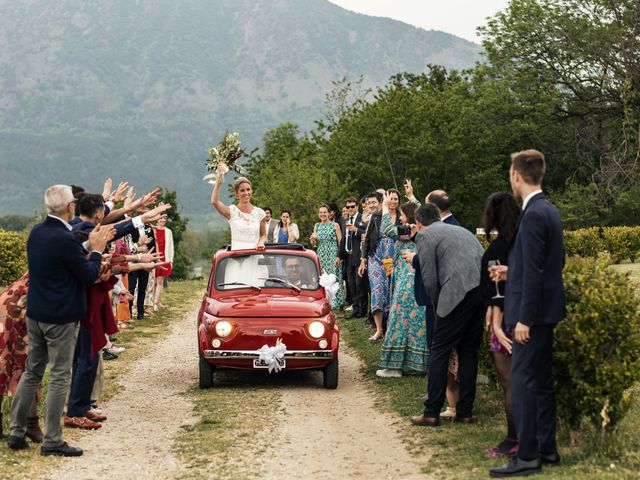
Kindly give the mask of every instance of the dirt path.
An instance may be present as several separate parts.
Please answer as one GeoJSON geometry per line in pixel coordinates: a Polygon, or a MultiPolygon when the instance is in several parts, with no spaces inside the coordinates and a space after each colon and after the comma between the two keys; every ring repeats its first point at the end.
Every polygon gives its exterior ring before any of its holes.
{"type": "Polygon", "coordinates": [[[325,390],[319,387],[321,380],[283,389],[281,402],[282,408],[276,418],[273,438],[279,441],[264,455],[265,480],[283,478],[282,472],[287,472],[286,478],[315,479],[426,479],[431,477],[420,473],[420,463],[428,461],[428,457],[417,459],[410,456],[400,438],[397,425],[408,420],[390,414],[382,413],[377,408],[360,372],[360,361],[347,350],[342,349],[340,356],[340,382],[337,390],[325,390]]]}
{"type": "Polygon", "coordinates": [[[82,457],[64,460],[58,469],[43,477],[49,479],[61,480],[92,479],[160,479],[169,478],[179,473],[181,469],[171,452],[173,438],[181,425],[193,423],[193,405],[183,393],[195,384],[197,370],[194,329],[195,311],[173,325],[168,336],[153,348],[150,354],[136,362],[129,373],[117,381],[123,388],[102,406],[109,418],[99,431],[82,432],[81,437],[72,444],[83,448],[85,453],[82,457]]]}

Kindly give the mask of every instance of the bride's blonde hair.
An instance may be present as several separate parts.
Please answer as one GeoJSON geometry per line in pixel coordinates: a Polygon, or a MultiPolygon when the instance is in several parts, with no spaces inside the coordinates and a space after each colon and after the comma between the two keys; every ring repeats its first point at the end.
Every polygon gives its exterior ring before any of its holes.
{"type": "Polygon", "coordinates": [[[250,180],[248,178],[244,177],[239,177],[234,180],[234,191],[237,193],[242,183],[248,183],[251,187],[252,185],[252,184],[250,180]]]}

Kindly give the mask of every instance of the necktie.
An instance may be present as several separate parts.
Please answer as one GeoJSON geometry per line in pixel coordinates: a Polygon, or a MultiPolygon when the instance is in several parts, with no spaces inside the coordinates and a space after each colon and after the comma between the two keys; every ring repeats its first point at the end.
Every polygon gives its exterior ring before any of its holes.
{"type": "MultiPolygon", "coordinates": [[[[351,253],[352,251],[351,238],[351,232],[348,228],[347,230],[346,237],[346,251],[347,253],[351,253]]],[[[347,224],[353,224],[353,216],[350,216],[347,224]]]]}

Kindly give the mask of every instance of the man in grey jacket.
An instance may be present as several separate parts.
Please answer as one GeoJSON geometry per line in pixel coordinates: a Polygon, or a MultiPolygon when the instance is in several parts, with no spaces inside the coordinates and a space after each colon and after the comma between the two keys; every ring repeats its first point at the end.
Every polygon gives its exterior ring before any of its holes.
{"type": "Polygon", "coordinates": [[[479,289],[480,279],[480,265],[483,249],[478,240],[466,229],[441,222],[439,209],[433,204],[424,204],[415,213],[418,227],[425,226],[416,237],[417,253],[421,267],[423,283],[434,306],[436,318],[429,368],[428,393],[423,416],[412,417],[412,424],[423,426],[439,426],[439,414],[445,399],[449,358],[453,348],[457,348],[459,360],[459,373],[460,393],[454,420],[463,423],[471,423],[473,403],[475,398],[478,363],[478,353],[482,336],[482,301],[479,289]]]}

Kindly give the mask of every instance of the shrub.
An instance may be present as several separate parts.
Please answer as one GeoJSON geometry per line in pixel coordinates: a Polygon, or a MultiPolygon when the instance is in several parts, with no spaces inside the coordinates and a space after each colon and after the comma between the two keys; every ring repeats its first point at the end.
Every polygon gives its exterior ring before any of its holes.
{"type": "Polygon", "coordinates": [[[190,260],[183,251],[181,246],[176,249],[175,253],[174,260],[172,267],[172,279],[177,280],[184,280],[189,278],[189,272],[191,264],[190,260]]]}
{"type": "Polygon", "coordinates": [[[569,258],[564,271],[565,287],[567,298],[567,318],[557,326],[555,337],[555,378],[559,416],[573,429],[578,428],[582,419],[588,419],[604,432],[613,428],[625,413],[629,403],[624,392],[638,380],[640,373],[640,299],[635,291],[636,287],[627,276],[609,269],[610,258],[602,255],[596,259],[569,258]]]}
{"type": "Polygon", "coordinates": [[[609,227],[601,228],[595,227],[564,232],[565,249],[568,256],[595,257],[605,252],[609,252],[614,262],[619,263],[625,260],[629,260],[633,261],[637,258],[640,258],[640,227],[628,227],[609,227]]]}
{"type": "Polygon", "coordinates": [[[26,241],[27,237],[25,233],[9,232],[0,229],[0,286],[8,286],[24,274],[27,270],[26,247],[26,241]]]}

